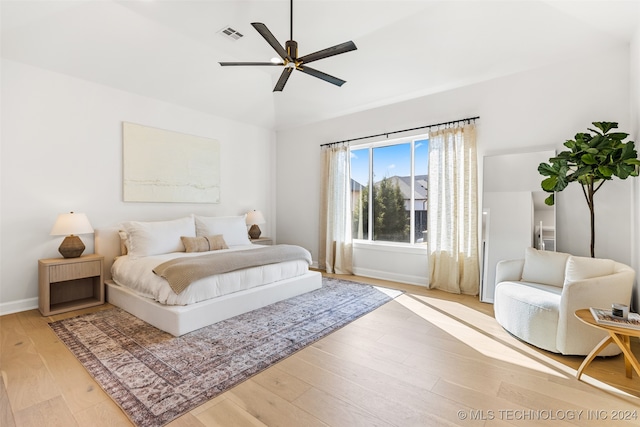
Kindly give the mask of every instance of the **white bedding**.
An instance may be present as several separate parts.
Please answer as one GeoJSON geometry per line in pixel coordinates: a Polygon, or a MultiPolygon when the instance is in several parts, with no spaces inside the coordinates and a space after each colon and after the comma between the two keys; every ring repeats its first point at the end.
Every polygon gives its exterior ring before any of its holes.
{"type": "MultiPolygon", "coordinates": [[[[186,305],[202,301],[281,280],[303,275],[308,272],[309,264],[303,260],[290,261],[276,264],[272,264],[221,274],[193,282],[189,287],[179,294],[175,293],[169,286],[168,282],[152,272],[153,268],[166,261],[180,257],[200,256],[212,252],[198,252],[194,253],[178,252],[142,257],[121,256],[116,259],[111,270],[112,276],[115,283],[133,290],[140,295],[168,305],[186,305]]],[[[237,246],[214,252],[229,252],[243,250],[252,250],[263,246],[253,245],[237,246]]]]}

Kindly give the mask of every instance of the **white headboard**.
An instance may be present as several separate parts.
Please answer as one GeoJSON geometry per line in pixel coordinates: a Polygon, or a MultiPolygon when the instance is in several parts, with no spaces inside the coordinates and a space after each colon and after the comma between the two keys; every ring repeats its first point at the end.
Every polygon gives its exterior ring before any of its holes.
{"type": "Polygon", "coordinates": [[[96,254],[104,256],[104,267],[103,276],[105,281],[112,279],[111,272],[111,268],[116,257],[122,255],[121,250],[121,243],[119,233],[119,227],[109,227],[111,228],[94,229],[94,246],[96,254]]]}

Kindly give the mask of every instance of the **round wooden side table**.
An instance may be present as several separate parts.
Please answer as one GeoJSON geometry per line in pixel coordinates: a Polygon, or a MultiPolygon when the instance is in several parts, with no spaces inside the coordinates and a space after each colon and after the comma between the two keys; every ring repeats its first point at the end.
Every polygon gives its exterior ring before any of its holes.
{"type": "Polygon", "coordinates": [[[575,312],[575,316],[586,324],[603,330],[608,332],[609,336],[604,338],[586,357],[578,369],[576,376],[579,380],[584,371],[597,355],[602,350],[612,343],[617,344],[623,352],[625,359],[626,376],[632,379],[632,367],[640,377],[640,364],[630,349],[630,337],[640,337],[640,330],[629,328],[619,327],[597,323],[594,318],[589,309],[580,309],[575,312]]]}

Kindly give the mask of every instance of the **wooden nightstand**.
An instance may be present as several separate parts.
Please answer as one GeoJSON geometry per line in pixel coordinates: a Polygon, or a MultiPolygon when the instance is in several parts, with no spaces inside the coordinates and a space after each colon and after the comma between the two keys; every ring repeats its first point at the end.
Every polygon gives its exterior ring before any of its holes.
{"type": "Polygon", "coordinates": [[[273,245],[273,241],[272,238],[268,237],[260,237],[257,239],[250,239],[251,243],[255,244],[264,245],[273,245]]]}
{"type": "Polygon", "coordinates": [[[62,258],[42,259],[38,261],[39,273],[39,311],[46,316],[104,304],[105,300],[103,277],[104,256],[92,254],[74,258],[62,258]]]}

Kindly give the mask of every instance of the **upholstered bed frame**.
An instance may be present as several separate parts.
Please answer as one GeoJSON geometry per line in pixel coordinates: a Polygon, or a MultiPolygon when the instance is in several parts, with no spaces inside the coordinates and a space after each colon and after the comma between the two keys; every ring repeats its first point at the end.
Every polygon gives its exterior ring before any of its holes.
{"type": "Polygon", "coordinates": [[[197,303],[184,306],[170,306],[158,303],[148,298],[139,296],[128,289],[114,283],[111,276],[111,269],[114,259],[121,254],[120,238],[118,232],[118,228],[95,229],[95,253],[105,256],[104,265],[104,278],[106,286],[106,297],[108,302],[123,309],[150,324],[175,336],[179,336],[225,319],[289,298],[320,288],[322,284],[321,272],[310,271],[301,276],[264,285],[197,303]]]}

